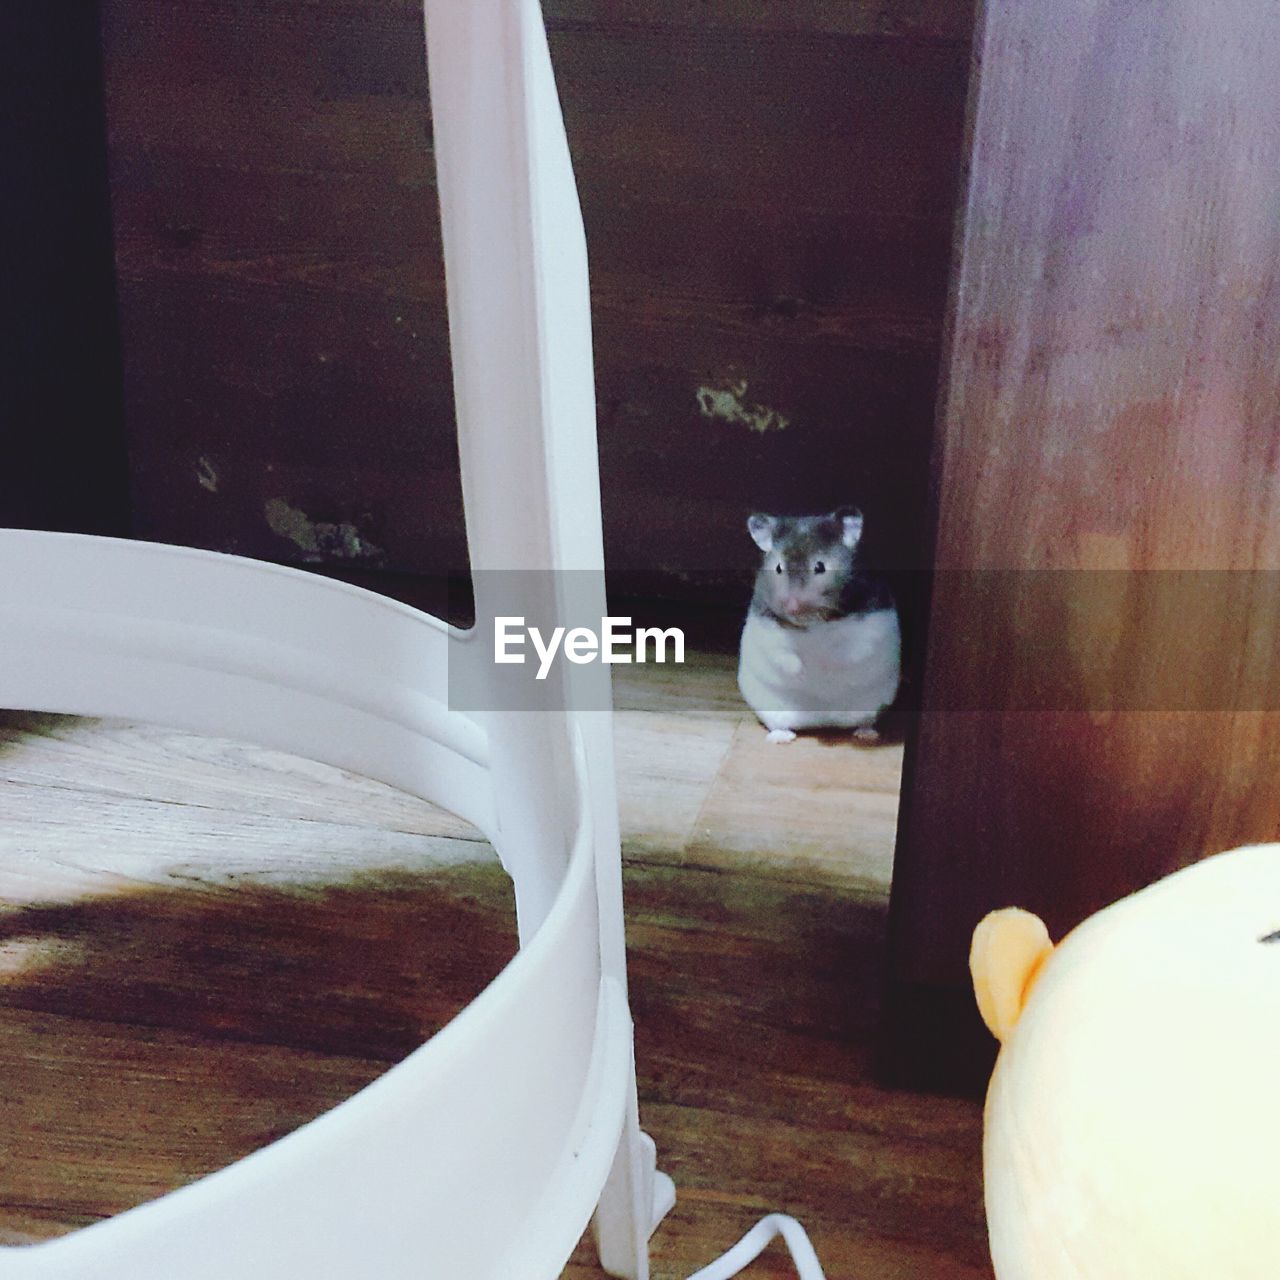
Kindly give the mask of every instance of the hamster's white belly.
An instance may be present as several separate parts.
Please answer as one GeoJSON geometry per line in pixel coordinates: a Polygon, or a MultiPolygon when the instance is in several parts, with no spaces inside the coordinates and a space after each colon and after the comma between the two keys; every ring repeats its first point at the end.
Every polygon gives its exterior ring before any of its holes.
{"type": "Polygon", "coordinates": [[[890,608],[819,623],[804,629],[786,627],[771,618],[750,612],[742,634],[738,679],[743,697],[768,729],[849,728],[869,726],[896,696],[900,671],[900,634],[897,610],[890,608]]]}

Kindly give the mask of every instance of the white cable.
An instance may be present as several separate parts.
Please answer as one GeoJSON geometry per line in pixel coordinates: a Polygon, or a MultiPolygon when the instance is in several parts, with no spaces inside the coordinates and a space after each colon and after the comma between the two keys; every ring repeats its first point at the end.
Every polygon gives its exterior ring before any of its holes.
{"type": "Polygon", "coordinates": [[[688,1280],[730,1280],[756,1259],[776,1236],[781,1235],[788,1247],[800,1280],[825,1280],[818,1258],[802,1225],[792,1216],[774,1213],[767,1216],[759,1222],[735,1245],[719,1258],[690,1276],[688,1280]]]}

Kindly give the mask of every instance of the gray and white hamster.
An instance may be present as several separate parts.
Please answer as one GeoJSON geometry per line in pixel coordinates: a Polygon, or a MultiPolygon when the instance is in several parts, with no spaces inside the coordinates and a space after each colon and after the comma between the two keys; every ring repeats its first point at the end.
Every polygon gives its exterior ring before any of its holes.
{"type": "Polygon", "coordinates": [[[847,507],[822,515],[794,517],[752,514],[746,526],[763,555],[741,641],[738,677],[741,694],[768,730],[769,741],[790,742],[800,729],[849,728],[862,740],[876,739],[875,721],[896,697],[900,676],[901,638],[897,611],[887,586],[858,567],[857,552],[864,524],[860,511],[847,507]]]}

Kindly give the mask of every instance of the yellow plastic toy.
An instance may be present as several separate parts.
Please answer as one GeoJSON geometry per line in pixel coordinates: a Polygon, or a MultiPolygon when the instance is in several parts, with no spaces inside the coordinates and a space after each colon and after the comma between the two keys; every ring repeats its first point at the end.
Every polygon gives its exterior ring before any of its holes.
{"type": "Polygon", "coordinates": [[[991,1249],[997,1280],[1276,1280],[1280,1275],[1280,844],[1237,849],[1189,867],[1105,909],[1076,928],[1055,948],[1037,917],[1014,908],[984,918],[974,934],[971,967],[979,1010],[1002,1045],[987,1097],[984,1141],[985,1195],[991,1249]]]}

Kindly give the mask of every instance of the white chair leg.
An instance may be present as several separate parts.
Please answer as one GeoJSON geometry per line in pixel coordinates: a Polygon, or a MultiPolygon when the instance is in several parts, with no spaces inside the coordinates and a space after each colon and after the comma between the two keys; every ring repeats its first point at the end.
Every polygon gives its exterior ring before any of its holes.
{"type": "Polygon", "coordinates": [[[670,1177],[656,1168],[656,1149],[652,1138],[639,1127],[637,1102],[632,1089],[627,1116],[611,1172],[602,1194],[593,1222],[594,1237],[601,1266],[605,1272],[622,1280],[649,1280],[648,1240],[654,1229],[675,1203],[675,1185],[670,1177]]]}

